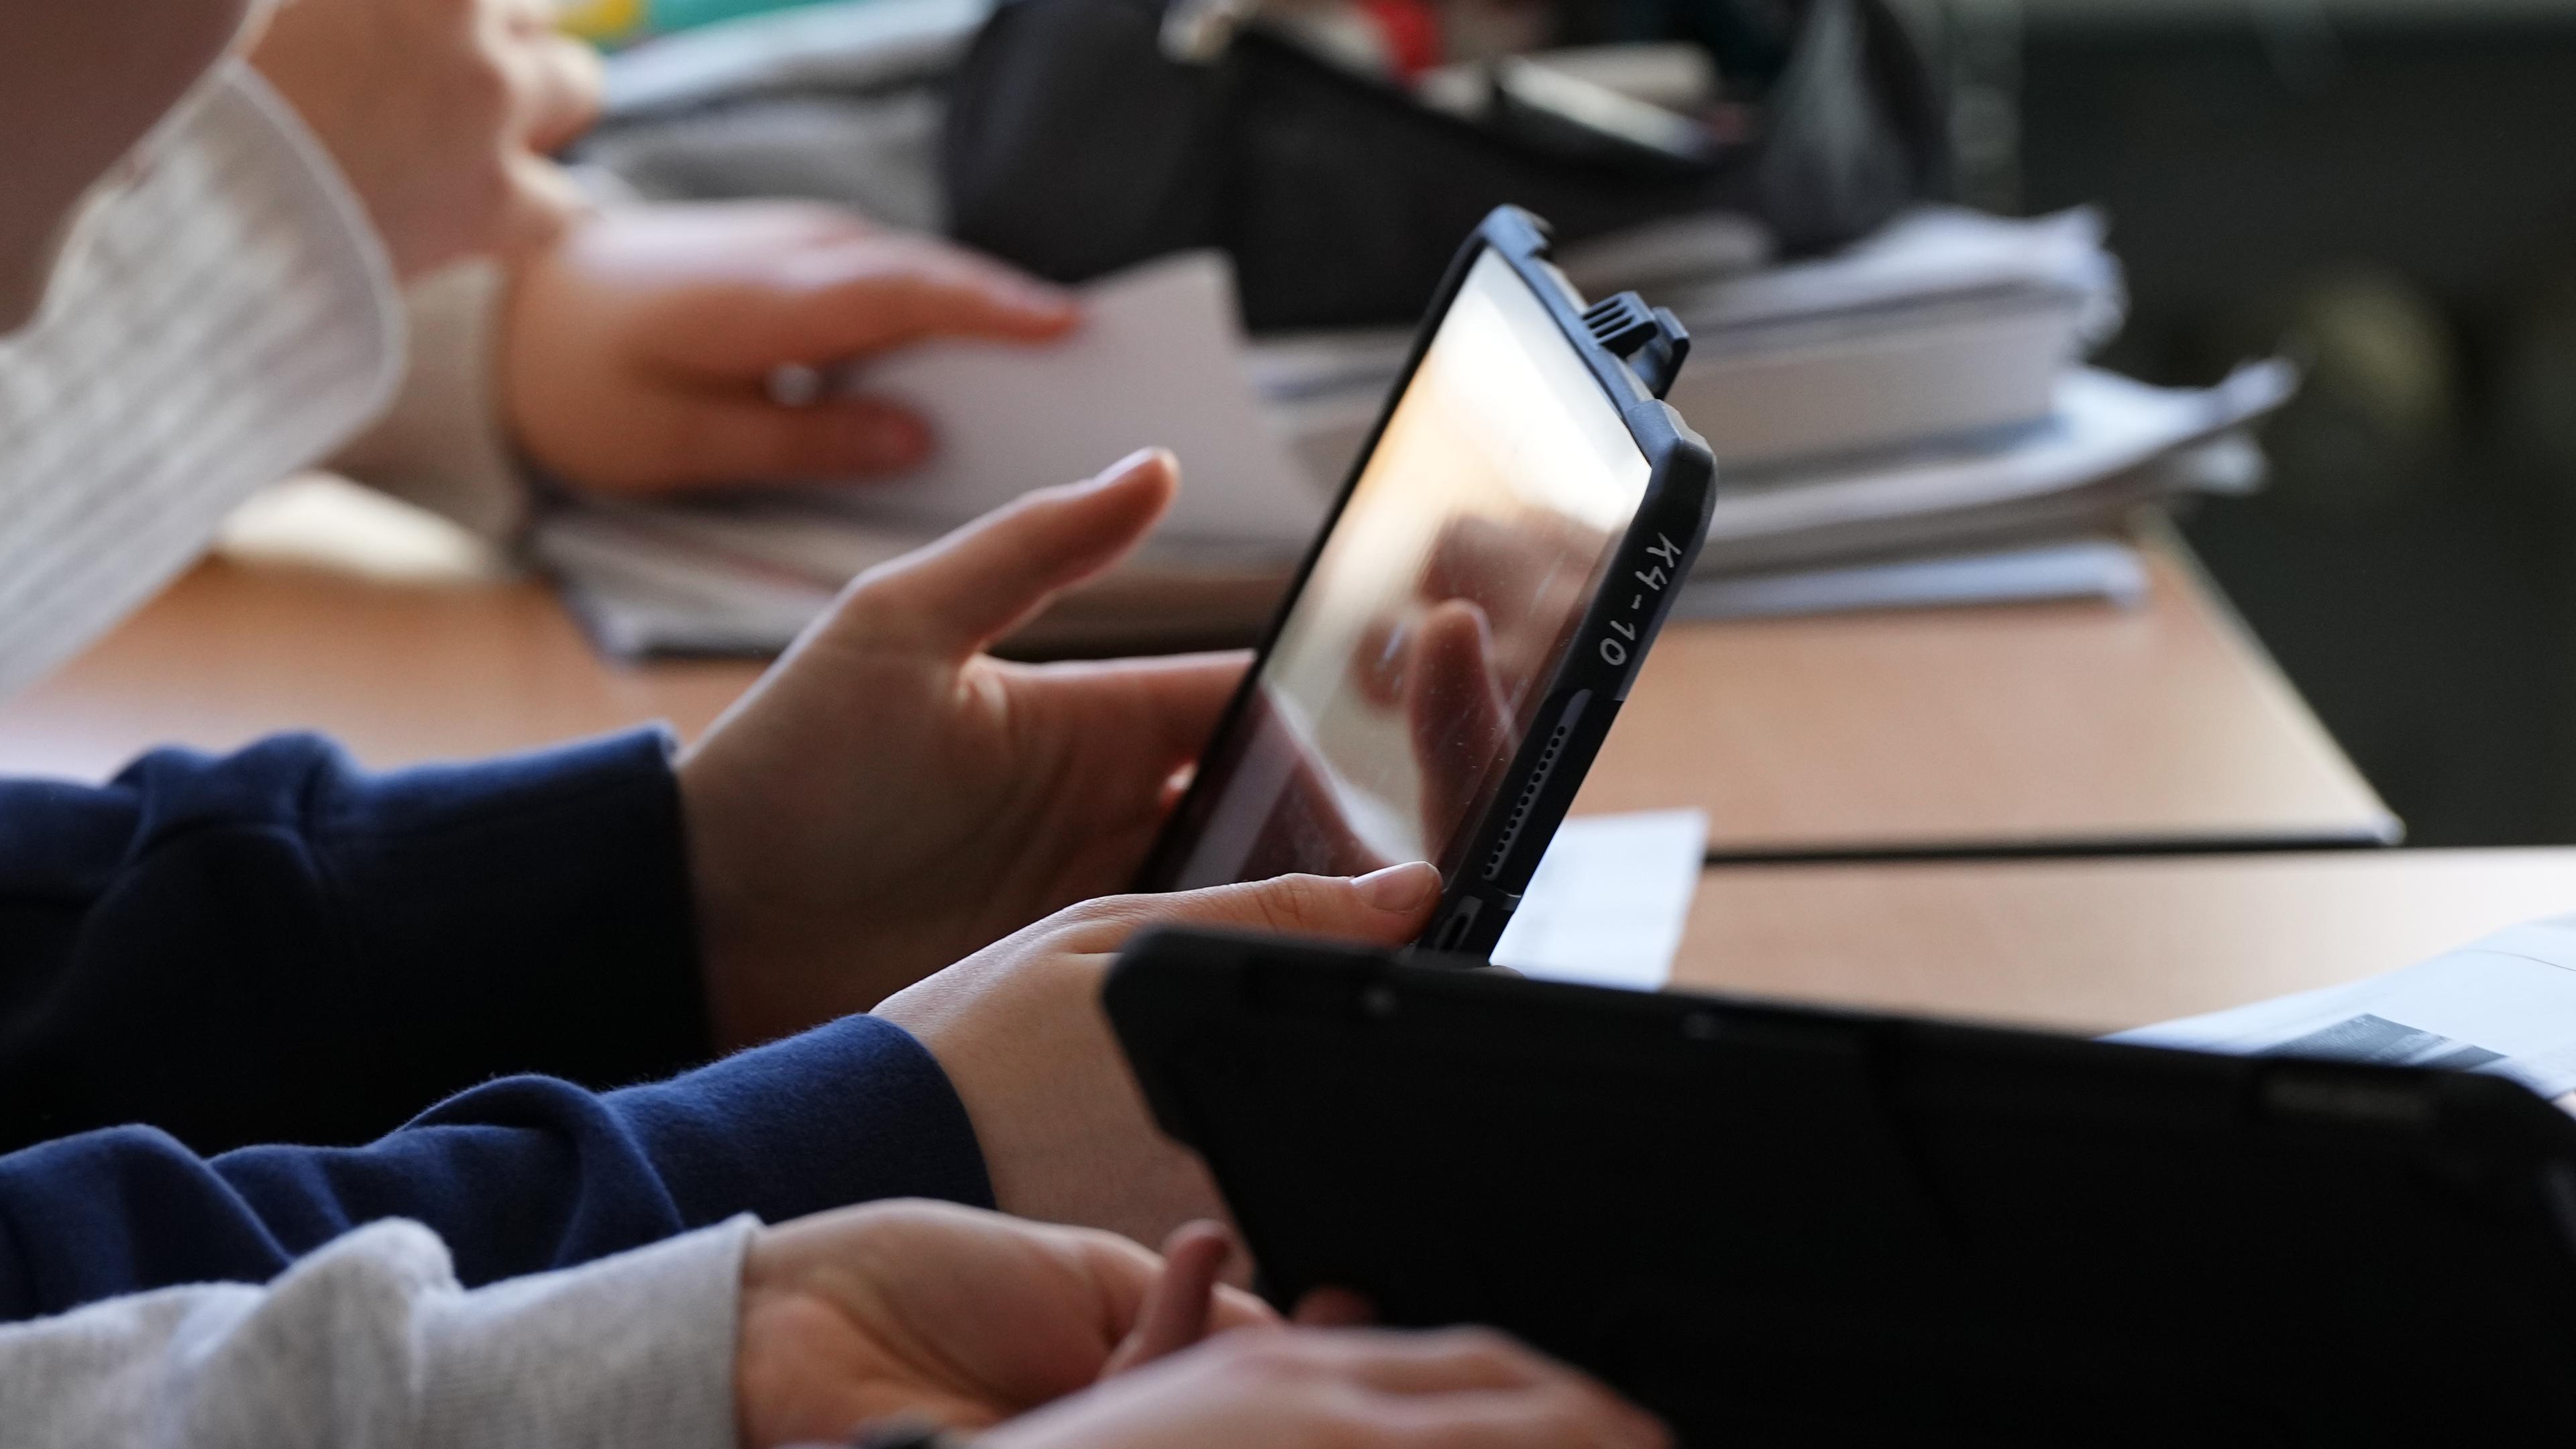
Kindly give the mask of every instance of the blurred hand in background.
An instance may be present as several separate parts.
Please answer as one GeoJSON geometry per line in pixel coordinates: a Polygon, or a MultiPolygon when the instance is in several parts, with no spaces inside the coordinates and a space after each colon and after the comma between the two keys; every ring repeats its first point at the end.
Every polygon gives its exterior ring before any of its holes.
{"type": "Polygon", "coordinates": [[[520,269],[504,311],[500,387],[505,418],[521,449],[558,477],[594,492],[643,496],[723,483],[849,479],[915,466],[936,444],[925,422],[904,408],[839,392],[830,379],[839,365],[939,335],[1040,343],[1071,331],[1079,316],[1064,293],[934,238],[888,231],[838,208],[799,201],[627,207],[592,215],[520,269]],[[811,397],[779,397],[772,385],[785,372],[816,384],[811,397]]]}
{"type": "Polygon", "coordinates": [[[550,242],[579,209],[579,195],[564,172],[543,157],[578,137],[596,115],[600,86],[599,61],[588,47],[555,32],[553,0],[299,0],[279,7],[250,59],[324,143],[368,211],[402,278],[413,279],[473,254],[520,254],[550,242]]]}

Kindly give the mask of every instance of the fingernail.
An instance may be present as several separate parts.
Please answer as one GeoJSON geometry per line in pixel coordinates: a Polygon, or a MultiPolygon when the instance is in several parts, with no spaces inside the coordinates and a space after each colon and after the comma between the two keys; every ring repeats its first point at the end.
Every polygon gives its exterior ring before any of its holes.
{"type": "Polygon", "coordinates": [[[1438,870],[1426,862],[1412,862],[1383,868],[1360,877],[1354,883],[1363,900],[1376,909],[1394,914],[1413,912],[1429,902],[1439,891],[1441,882],[1438,870]]]}
{"type": "Polygon", "coordinates": [[[1093,480],[1096,484],[1105,485],[1123,480],[1135,474],[1158,456],[1168,460],[1170,456],[1165,449],[1150,446],[1136,450],[1096,474],[1093,480]]]}

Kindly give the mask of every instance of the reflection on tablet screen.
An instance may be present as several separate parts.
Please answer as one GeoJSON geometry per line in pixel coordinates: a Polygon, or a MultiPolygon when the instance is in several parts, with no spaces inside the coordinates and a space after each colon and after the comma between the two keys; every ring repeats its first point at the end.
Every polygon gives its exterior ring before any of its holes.
{"type": "Polygon", "coordinates": [[[1244,714],[1207,760],[1193,845],[1172,885],[1180,890],[1299,871],[1349,874],[1404,860],[1431,859],[1449,877],[1542,702],[1541,698],[1646,490],[1650,468],[1604,389],[1509,263],[1489,250],[1476,261],[1389,422],[1263,666],[1244,714]]]}

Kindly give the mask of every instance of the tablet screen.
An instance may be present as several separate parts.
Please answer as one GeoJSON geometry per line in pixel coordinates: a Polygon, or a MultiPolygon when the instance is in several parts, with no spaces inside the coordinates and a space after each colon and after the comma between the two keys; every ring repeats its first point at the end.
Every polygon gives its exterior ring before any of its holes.
{"type": "Polygon", "coordinates": [[[1345,874],[1425,858],[1451,879],[1644,496],[1651,468],[1602,385],[1510,263],[1488,250],[1472,265],[1262,664],[1247,706],[1204,761],[1173,888],[1184,889],[1300,871],[1345,874]]]}

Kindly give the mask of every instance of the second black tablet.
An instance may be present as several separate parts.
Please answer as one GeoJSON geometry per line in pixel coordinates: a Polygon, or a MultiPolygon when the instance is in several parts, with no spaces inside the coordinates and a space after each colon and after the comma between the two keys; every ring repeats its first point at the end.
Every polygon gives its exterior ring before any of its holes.
{"type": "Polygon", "coordinates": [[[2516,1083],[2468,1073],[2158,1050],[2037,1034],[1404,966],[1381,955],[1308,943],[1164,932],[1133,943],[1109,980],[1106,1006],[1159,1121],[1209,1162],[1277,1302],[1326,1284],[1359,1289],[1395,1324],[1492,1323],[1593,1371],[1672,1420],[1692,1445],[2446,1444],[2501,1433],[2547,1443],[2576,1433],[2576,1123],[2516,1083]]]}

